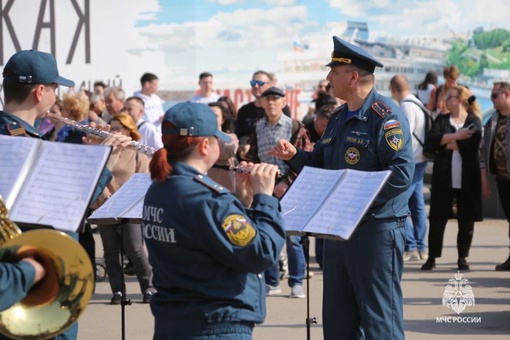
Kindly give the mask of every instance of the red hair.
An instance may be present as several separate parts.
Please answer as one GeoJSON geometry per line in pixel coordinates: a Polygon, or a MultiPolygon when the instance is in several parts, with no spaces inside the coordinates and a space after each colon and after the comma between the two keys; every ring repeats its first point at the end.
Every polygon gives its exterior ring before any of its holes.
{"type": "MultiPolygon", "coordinates": [[[[163,182],[171,175],[173,168],[169,161],[170,160],[179,161],[187,158],[195,148],[205,137],[193,137],[181,136],[173,134],[167,134],[163,133],[162,140],[164,147],[155,152],[149,164],[149,168],[151,175],[151,179],[157,182],[163,182]]],[[[174,129],[175,127],[171,122],[163,122],[162,129],[174,129]]]]}

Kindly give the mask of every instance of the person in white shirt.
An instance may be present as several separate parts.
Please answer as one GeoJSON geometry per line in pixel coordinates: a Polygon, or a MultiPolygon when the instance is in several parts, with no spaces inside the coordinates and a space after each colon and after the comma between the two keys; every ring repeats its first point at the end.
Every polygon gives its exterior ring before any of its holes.
{"type": "Polygon", "coordinates": [[[204,72],[199,75],[199,83],[200,89],[199,93],[190,98],[189,102],[201,103],[206,104],[214,102],[217,102],[220,97],[221,96],[213,91],[213,75],[208,72],[204,72]]]}
{"type": "Polygon", "coordinates": [[[164,112],[161,99],[156,93],[158,89],[159,82],[159,78],[155,74],[149,73],[144,73],[140,80],[142,86],[141,90],[134,93],[134,96],[139,97],[144,101],[145,106],[145,110],[143,116],[144,120],[153,124],[159,129],[164,112]]]}
{"type": "Polygon", "coordinates": [[[130,115],[136,123],[136,125],[141,136],[140,143],[144,145],[150,146],[156,149],[159,149],[163,147],[163,144],[161,138],[161,133],[157,131],[156,127],[152,123],[148,122],[143,119],[144,107],[144,101],[139,97],[134,96],[127,98],[124,104],[124,111],[130,115]]]}
{"type": "Polygon", "coordinates": [[[412,143],[415,168],[412,182],[408,189],[409,207],[412,215],[406,219],[406,242],[404,256],[403,254],[404,261],[428,260],[428,253],[426,249],[425,240],[427,232],[427,215],[423,193],[423,182],[427,164],[427,160],[423,155],[423,149],[421,142],[425,141],[425,115],[421,108],[419,99],[411,93],[408,80],[403,74],[396,74],[390,81],[390,88],[392,96],[399,104],[402,110],[408,119],[411,132],[413,136],[412,143]]]}

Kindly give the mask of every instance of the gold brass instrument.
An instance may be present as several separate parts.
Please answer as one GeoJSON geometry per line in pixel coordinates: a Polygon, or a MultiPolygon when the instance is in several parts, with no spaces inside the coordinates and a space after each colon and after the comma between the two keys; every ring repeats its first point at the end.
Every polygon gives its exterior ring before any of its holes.
{"type": "Polygon", "coordinates": [[[49,339],[61,333],[74,323],[85,309],[93,293],[94,285],[94,273],[90,259],[81,245],[65,233],[53,230],[44,229],[32,230],[22,233],[16,224],[9,219],[7,209],[3,200],[0,195],[0,247],[17,247],[16,260],[32,255],[45,269],[46,273],[43,279],[31,288],[26,297],[9,308],[0,312],[0,333],[10,338],[17,339],[49,339]]]}
{"type": "MultiPolygon", "coordinates": [[[[59,116],[49,112],[45,115],[52,120],[72,127],[80,131],[105,139],[113,133],[102,130],[96,129],[86,125],[77,122],[71,119],[59,116]]],[[[157,151],[155,148],[145,145],[133,140],[127,148],[146,154],[147,156],[151,156],[157,151]]]]}

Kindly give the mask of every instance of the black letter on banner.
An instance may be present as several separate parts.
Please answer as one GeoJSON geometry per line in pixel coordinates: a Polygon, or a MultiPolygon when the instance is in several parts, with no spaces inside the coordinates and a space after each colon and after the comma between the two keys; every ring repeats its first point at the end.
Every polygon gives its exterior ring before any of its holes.
{"type": "Polygon", "coordinates": [[[56,47],[55,24],[55,9],[54,0],[50,0],[50,17],[49,22],[44,22],[44,15],[46,7],[47,0],[42,0],[38,16],[35,33],[34,39],[32,47],[34,50],[38,50],[39,41],[40,41],[41,32],[43,28],[49,28],[50,32],[50,36],[51,54],[56,55],[56,47]]]}
{"type": "Polygon", "coordinates": [[[8,0],[8,1],[4,9],[3,5],[2,0],[0,0],[0,65],[4,65],[4,60],[3,56],[4,52],[4,43],[5,39],[3,39],[3,21],[4,21],[11,37],[14,47],[16,51],[20,51],[21,47],[18,40],[16,35],[11,21],[8,15],[11,8],[15,0],[8,0]]]}
{"type": "Polygon", "coordinates": [[[85,8],[83,13],[75,0],[71,0],[74,8],[79,18],[79,19],[73,39],[71,47],[65,64],[71,64],[81,31],[84,25],[85,27],[85,62],[89,64],[91,59],[90,54],[90,11],[89,0],[84,0],[84,6],[85,8]]]}

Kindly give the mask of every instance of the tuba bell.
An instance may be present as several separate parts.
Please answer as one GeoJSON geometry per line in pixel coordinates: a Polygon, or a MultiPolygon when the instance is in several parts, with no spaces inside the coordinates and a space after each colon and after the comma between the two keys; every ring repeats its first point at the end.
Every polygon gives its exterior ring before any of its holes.
{"type": "Polygon", "coordinates": [[[46,273],[43,279],[31,288],[26,297],[9,308],[0,312],[0,333],[12,339],[49,339],[63,332],[74,323],[85,309],[93,293],[94,287],[94,273],[90,259],[81,245],[65,233],[53,230],[44,229],[32,230],[22,233],[16,224],[9,219],[7,209],[0,195],[0,247],[13,247],[16,251],[16,260],[29,256],[33,257],[44,266],[46,273]]]}

